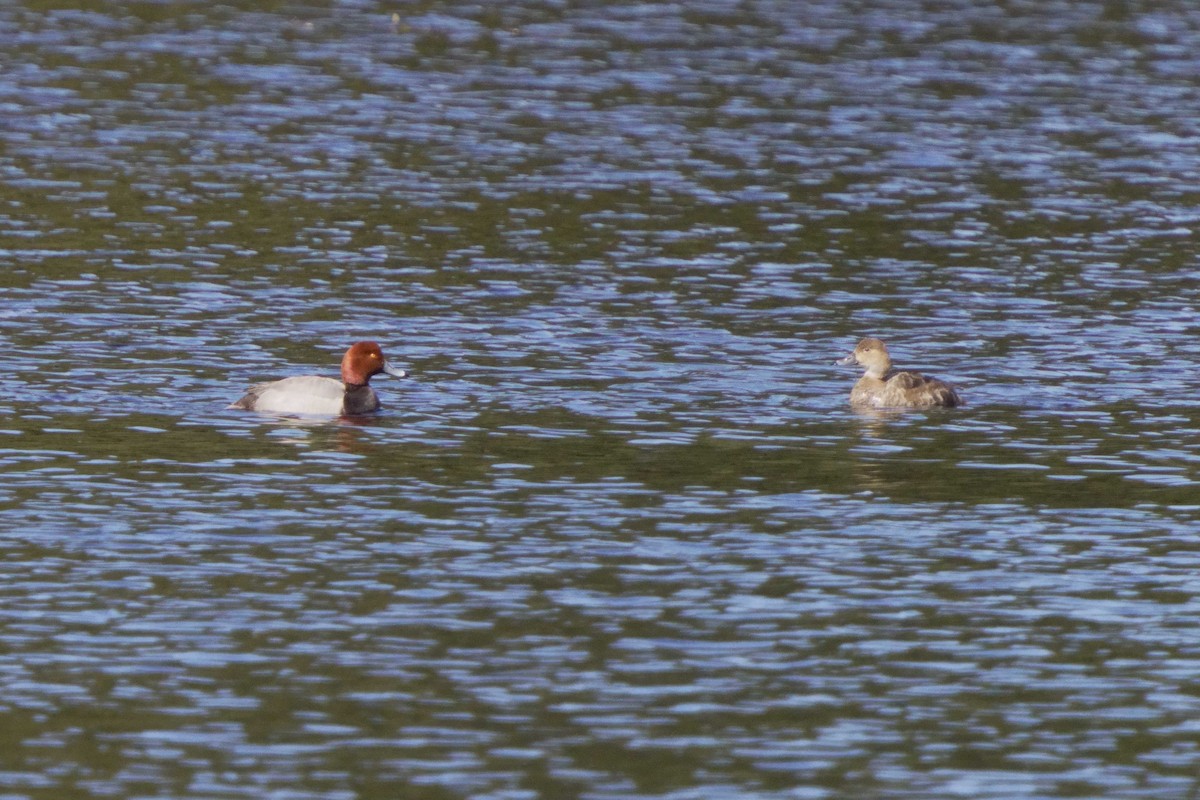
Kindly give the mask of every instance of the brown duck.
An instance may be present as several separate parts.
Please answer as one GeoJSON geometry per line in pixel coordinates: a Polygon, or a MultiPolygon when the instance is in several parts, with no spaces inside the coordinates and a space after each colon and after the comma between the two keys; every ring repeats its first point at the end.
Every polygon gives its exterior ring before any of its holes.
{"type": "Polygon", "coordinates": [[[877,338],[864,338],[857,345],[852,353],[836,362],[841,365],[858,364],[866,368],[866,372],[855,384],[850,395],[850,404],[881,409],[955,407],[963,405],[962,399],[953,386],[943,381],[914,372],[894,370],[887,346],[877,338]]]}

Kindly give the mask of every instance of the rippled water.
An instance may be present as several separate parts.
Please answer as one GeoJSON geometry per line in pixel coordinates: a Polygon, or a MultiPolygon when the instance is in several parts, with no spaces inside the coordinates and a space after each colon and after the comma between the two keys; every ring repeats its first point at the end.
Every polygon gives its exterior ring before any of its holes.
{"type": "Polygon", "coordinates": [[[0,410],[0,555],[0,796],[6,798],[888,798],[1193,797],[1200,793],[1200,511],[1194,329],[1200,170],[1200,15],[1185,3],[873,3],[503,4],[29,2],[0,7],[0,410]],[[386,411],[359,421],[280,420],[224,409],[252,381],[335,369],[342,350],[371,337],[414,378],[376,381],[386,411]],[[867,333],[887,339],[898,362],[955,382],[970,404],[962,410],[863,417],[845,404],[855,373],[831,365],[867,333]]]}

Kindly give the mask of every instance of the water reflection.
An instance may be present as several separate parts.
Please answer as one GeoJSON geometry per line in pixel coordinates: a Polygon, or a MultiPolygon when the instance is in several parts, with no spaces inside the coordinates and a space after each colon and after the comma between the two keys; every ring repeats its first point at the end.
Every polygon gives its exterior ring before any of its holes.
{"type": "Polygon", "coordinates": [[[11,797],[285,794],[289,797],[1182,797],[1195,792],[1193,652],[1196,425],[1192,410],[1193,152],[1194,11],[1183,5],[921,6],[890,0],[849,15],[843,3],[444,7],[19,3],[0,10],[8,70],[0,86],[0,324],[4,423],[0,428],[0,546],[8,572],[0,614],[2,785],[11,797]],[[416,373],[372,418],[306,422],[223,410],[250,378],[327,364],[356,339],[375,339],[416,373]],[[845,402],[853,378],[827,361],[865,332],[922,345],[915,368],[953,379],[970,403],[957,412],[856,414],[845,402]]]}

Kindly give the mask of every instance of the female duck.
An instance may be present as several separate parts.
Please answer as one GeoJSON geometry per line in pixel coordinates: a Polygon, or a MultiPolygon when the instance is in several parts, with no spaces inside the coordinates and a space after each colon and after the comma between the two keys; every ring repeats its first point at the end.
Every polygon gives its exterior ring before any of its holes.
{"type": "Polygon", "coordinates": [[[355,415],[376,411],[380,406],[377,394],[368,386],[370,377],[381,372],[399,378],[407,377],[406,372],[388,365],[378,344],[368,341],[354,343],[347,351],[341,361],[341,380],[317,376],[298,376],[252,386],[244,396],[228,407],[272,413],[312,415],[355,415]]]}
{"type": "Polygon", "coordinates": [[[855,384],[850,395],[850,404],[877,408],[914,408],[955,407],[963,404],[961,397],[952,386],[940,380],[914,372],[893,370],[890,356],[885,344],[877,338],[863,338],[851,354],[835,363],[842,365],[857,363],[867,368],[866,372],[855,384]]]}

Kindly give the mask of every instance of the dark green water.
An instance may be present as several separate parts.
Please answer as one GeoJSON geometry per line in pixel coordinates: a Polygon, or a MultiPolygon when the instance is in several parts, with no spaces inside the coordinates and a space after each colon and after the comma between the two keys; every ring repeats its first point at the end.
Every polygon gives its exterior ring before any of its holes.
{"type": "Polygon", "coordinates": [[[670,800],[855,798],[1189,798],[1200,792],[1200,511],[1195,324],[1200,167],[1200,15],[1188,4],[888,2],[503,4],[28,2],[0,6],[0,565],[0,799],[86,798],[666,798],[670,800]],[[347,344],[375,338],[412,379],[375,381],[386,410],[367,420],[280,420],[224,409],[251,382],[310,372],[332,374],[347,344]],[[845,402],[856,375],[831,364],[865,334],[886,338],[899,362],[955,382],[969,402],[961,411],[859,416],[845,402]]]}

